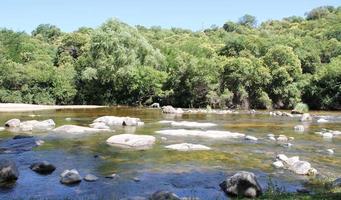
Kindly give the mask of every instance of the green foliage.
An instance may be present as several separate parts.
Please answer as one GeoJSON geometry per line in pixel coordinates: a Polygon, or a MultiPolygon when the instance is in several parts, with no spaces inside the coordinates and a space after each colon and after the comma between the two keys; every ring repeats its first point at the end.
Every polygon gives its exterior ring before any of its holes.
{"type": "Polygon", "coordinates": [[[179,28],[163,29],[159,27],[148,28],[141,26],[132,27],[115,19],[110,19],[96,29],[82,27],[73,32],[64,33],[58,27],[48,24],[39,25],[30,35],[0,28],[0,102],[17,102],[47,104],[120,104],[139,105],[148,104],[154,101],[179,107],[186,107],[239,108],[292,108],[300,102],[306,102],[312,109],[341,109],[340,103],[341,29],[341,9],[327,6],[314,9],[307,13],[306,19],[294,16],[278,20],[269,20],[256,27],[256,17],[245,14],[237,23],[229,21],[220,27],[215,25],[203,31],[193,31],[179,28]]]}
{"type": "Polygon", "coordinates": [[[301,113],[307,113],[309,110],[309,108],[307,104],[303,103],[298,103],[294,108],[295,111],[297,111],[301,113]]]}

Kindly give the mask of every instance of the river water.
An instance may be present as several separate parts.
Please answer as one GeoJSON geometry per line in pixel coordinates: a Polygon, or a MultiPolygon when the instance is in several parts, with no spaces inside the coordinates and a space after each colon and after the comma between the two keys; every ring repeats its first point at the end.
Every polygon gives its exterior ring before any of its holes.
{"type": "MultiPolygon", "coordinates": [[[[20,176],[14,188],[0,188],[0,199],[117,199],[139,197],[147,197],[157,190],[167,190],[175,193],[181,197],[198,197],[202,199],[228,199],[220,189],[218,184],[237,171],[244,170],[255,172],[262,187],[266,188],[270,182],[285,191],[293,192],[302,187],[309,178],[305,176],[296,175],[287,170],[275,169],[271,165],[277,154],[283,153],[289,156],[299,156],[301,160],[308,161],[321,175],[333,178],[341,176],[341,135],[330,139],[326,139],[314,133],[324,128],[341,131],[341,113],[333,112],[314,113],[318,115],[329,116],[329,123],[305,122],[306,130],[302,133],[294,131],[294,126],[302,123],[296,118],[272,116],[265,114],[190,114],[176,115],[162,114],[161,110],[153,109],[122,107],[110,107],[112,108],[82,109],[13,113],[0,113],[0,125],[12,118],[18,118],[22,120],[38,120],[53,119],[57,126],[68,124],[87,126],[96,118],[104,115],[138,117],[145,122],[145,126],[133,127],[115,127],[115,133],[100,133],[77,136],[63,136],[47,132],[33,135],[46,142],[41,146],[37,147],[32,150],[19,153],[0,153],[0,158],[9,158],[16,162],[20,172],[20,176]],[[214,123],[218,126],[203,129],[208,130],[223,130],[242,133],[258,137],[258,141],[249,141],[241,139],[206,139],[195,137],[164,136],[155,132],[159,130],[184,128],[158,123],[161,120],[208,122],[214,123]],[[150,150],[131,150],[107,145],[105,141],[110,136],[123,133],[152,135],[157,138],[157,142],[150,150]],[[79,185],[67,186],[59,183],[59,175],[63,170],[76,168],[83,177],[90,172],[100,178],[95,182],[88,182],[82,181],[79,185]],[[182,152],[164,149],[166,145],[183,142],[201,144],[211,147],[210,151],[202,151],[182,152]],[[31,163],[46,160],[54,164],[57,168],[51,175],[40,175],[28,169],[31,163]],[[289,148],[267,139],[269,133],[277,135],[281,134],[294,138],[293,145],[289,148]],[[104,177],[114,173],[118,175],[115,179],[109,179],[104,177]],[[326,149],[334,149],[335,153],[331,155],[327,153],[326,149]]],[[[5,130],[0,133],[0,139],[6,139],[20,133],[12,133],[5,130]]],[[[197,130],[199,128],[185,128],[197,130]]]]}

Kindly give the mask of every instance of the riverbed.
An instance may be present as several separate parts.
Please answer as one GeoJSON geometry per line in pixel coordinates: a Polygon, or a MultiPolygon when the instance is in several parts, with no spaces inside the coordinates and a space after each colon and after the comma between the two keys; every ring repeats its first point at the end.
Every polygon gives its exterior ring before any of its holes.
{"type": "MultiPolygon", "coordinates": [[[[301,160],[308,161],[322,176],[334,178],[341,176],[341,136],[330,138],[324,138],[315,133],[324,129],[341,131],[341,112],[319,112],[313,113],[329,120],[324,123],[319,123],[315,120],[303,123],[296,117],[272,116],[263,112],[256,114],[241,113],[216,114],[194,113],[185,113],[180,115],[164,114],[158,109],[123,107],[103,107],[105,108],[48,110],[8,113],[0,113],[0,127],[9,119],[16,118],[23,120],[37,120],[54,119],[56,127],[68,124],[87,126],[96,118],[104,115],[139,117],[145,124],[141,126],[118,126],[114,128],[116,132],[105,132],[83,135],[60,135],[50,132],[36,133],[32,135],[44,141],[44,144],[29,151],[10,153],[1,153],[0,157],[12,159],[17,163],[20,173],[19,178],[13,188],[0,188],[0,199],[26,199],[30,198],[47,199],[117,199],[139,197],[148,197],[154,192],[160,190],[167,190],[173,192],[181,197],[198,197],[202,199],[228,199],[218,186],[225,178],[240,170],[250,171],[255,173],[261,185],[265,189],[269,183],[275,184],[284,191],[293,192],[303,187],[309,177],[295,174],[285,169],[276,169],[272,165],[277,154],[283,153],[289,156],[299,156],[301,160]],[[238,139],[211,139],[188,136],[181,137],[175,136],[160,135],[157,131],[167,129],[218,130],[236,132],[257,137],[257,141],[238,139]],[[108,145],[105,141],[111,136],[123,133],[151,135],[156,137],[156,143],[152,148],[144,150],[125,149],[108,145]],[[96,175],[100,179],[95,182],[87,182],[83,181],[79,184],[71,186],[60,184],[60,173],[67,169],[77,169],[82,177],[89,173],[96,175]],[[165,146],[184,142],[205,145],[212,150],[184,152],[166,149],[165,146]],[[28,169],[31,163],[46,160],[55,165],[56,169],[51,175],[40,175],[28,169]],[[200,128],[194,127],[175,127],[168,123],[158,123],[162,120],[199,122],[204,123],[213,123],[217,126],[200,128]],[[295,138],[289,142],[293,145],[288,147],[268,139],[267,134],[282,135],[295,138]],[[305,125],[305,132],[298,132],[294,130],[294,125],[305,125]],[[104,178],[111,174],[117,174],[114,179],[104,178]],[[333,149],[335,153],[330,155],[326,149],[333,149]]],[[[0,132],[0,137],[2,140],[29,133],[14,133],[6,130],[0,132]]]]}

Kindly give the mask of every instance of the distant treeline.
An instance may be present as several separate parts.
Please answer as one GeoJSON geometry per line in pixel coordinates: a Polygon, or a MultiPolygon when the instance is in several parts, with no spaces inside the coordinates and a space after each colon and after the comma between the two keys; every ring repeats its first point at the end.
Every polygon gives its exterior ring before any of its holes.
{"type": "Polygon", "coordinates": [[[237,22],[228,21],[222,26],[213,26],[208,29],[195,32],[179,28],[165,29],[158,27],[147,28],[142,26],[133,27],[114,19],[109,20],[96,29],[82,27],[72,33],[64,33],[58,27],[48,24],[41,24],[30,34],[0,28],[0,102],[13,102],[47,104],[114,104],[147,105],[157,101],[163,105],[169,104],[179,107],[205,107],[209,105],[214,108],[238,107],[243,108],[291,108],[300,102],[307,103],[311,109],[341,109],[341,7],[323,6],[306,13],[306,18],[294,16],[278,20],[270,20],[257,25],[255,17],[246,14],[237,22]]]}

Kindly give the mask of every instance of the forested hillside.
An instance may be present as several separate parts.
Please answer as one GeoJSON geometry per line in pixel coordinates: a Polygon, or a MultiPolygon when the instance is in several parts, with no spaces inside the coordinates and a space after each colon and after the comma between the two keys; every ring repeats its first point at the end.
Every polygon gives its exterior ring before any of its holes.
{"type": "Polygon", "coordinates": [[[148,28],[141,26],[133,27],[114,19],[109,20],[96,29],[82,27],[71,33],[62,32],[58,27],[47,24],[40,25],[30,34],[4,29],[0,29],[0,102],[16,102],[46,104],[114,104],[147,105],[153,102],[159,102],[163,105],[169,104],[179,107],[205,107],[209,105],[215,108],[291,108],[300,102],[307,103],[311,109],[341,109],[341,8],[327,6],[314,9],[307,13],[305,18],[293,16],[279,20],[270,20],[257,25],[255,17],[248,15],[242,16],[238,22],[229,21],[220,26],[213,26],[209,29],[195,32],[178,28],[164,29],[157,27],[148,28]]]}

